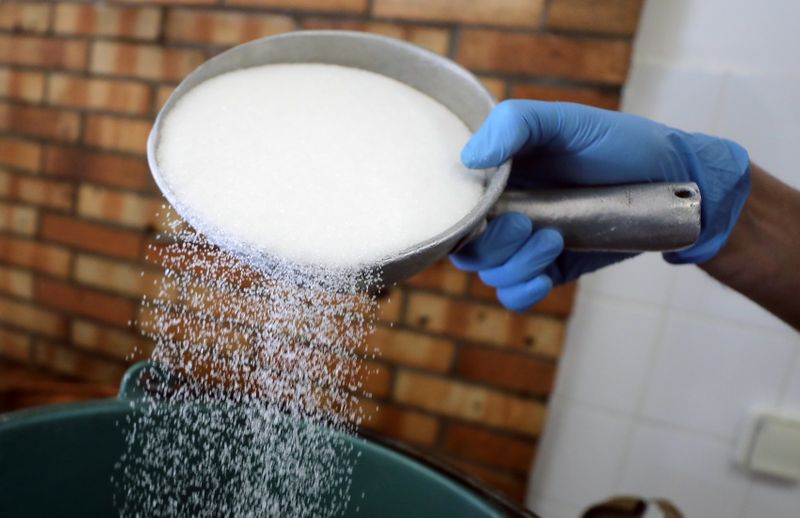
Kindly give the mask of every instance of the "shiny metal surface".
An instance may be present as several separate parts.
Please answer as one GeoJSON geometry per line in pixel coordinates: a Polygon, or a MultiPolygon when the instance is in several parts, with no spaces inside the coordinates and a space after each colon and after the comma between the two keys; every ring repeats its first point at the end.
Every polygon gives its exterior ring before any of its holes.
{"type": "MultiPolygon", "coordinates": [[[[217,75],[242,68],[266,64],[307,62],[336,64],[370,70],[393,78],[411,86],[435,99],[460,117],[472,131],[476,131],[496,102],[474,75],[451,61],[434,53],[399,40],[365,33],[345,31],[303,31],[265,38],[241,45],[222,53],[200,66],[182,81],[165,104],[157,118],[148,140],[148,162],[155,181],[164,195],[180,214],[211,241],[229,250],[251,256],[253,251],[199,221],[177,198],[160,172],[156,157],[156,150],[161,126],[166,116],[185,93],[198,84],[217,75]]],[[[448,253],[456,243],[484,220],[485,215],[503,191],[512,164],[507,163],[494,170],[488,170],[484,195],[474,209],[448,230],[426,241],[370,266],[379,272],[382,280],[389,283],[407,278],[448,253]]],[[[262,256],[263,262],[268,264],[273,258],[262,256]]]]}
{"type": "Polygon", "coordinates": [[[558,229],[562,234],[567,248],[574,250],[619,251],[665,251],[685,248],[695,242],[700,232],[700,216],[701,196],[696,183],[654,183],[608,187],[576,188],[565,190],[505,191],[491,212],[489,216],[511,211],[520,212],[529,216],[538,228],[548,227],[558,229]]]}
{"type": "MultiPolygon", "coordinates": [[[[183,217],[212,242],[233,252],[253,257],[255,252],[197,219],[174,194],[160,172],[156,154],[160,129],[166,116],[185,93],[198,84],[215,76],[238,69],[273,63],[329,63],[369,70],[403,82],[432,97],[462,119],[471,131],[477,130],[495,104],[494,98],[472,74],[448,59],[426,50],[399,40],[371,34],[346,31],[302,31],[260,39],[233,48],[216,56],[199,67],[183,80],[167,101],[158,116],[148,139],[148,161],[153,177],[166,198],[183,217]]],[[[608,247],[625,232],[635,231],[639,237],[630,241],[639,245],[636,250],[662,250],[662,243],[669,243],[666,249],[681,248],[693,243],[687,237],[699,227],[699,212],[696,220],[689,220],[684,212],[674,212],[672,199],[652,198],[635,213],[624,213],[622,204],[608,204],[614,188],[609,188],[603,198],[589,192],[585,198],[573,190],[547,196],[531,195],[525,204],[519,197],[513,206],[542,221],[544,214],[534,205],[541,204],[545,213],[553,214],[548,220],[553,227],[560,224],[571,233],[570,240],[584,248],[608,247]],[[635,230],[639,224],[664,231],[647,241],[648,231],[635,230]],[[663,201],[670,210],[652,205],[663,201]],[[651,214],[644,210],[646,205],[652,209],[651,214]],[[603,230],[601,222],[609,227],[603,230]]],[[[486,217],[503,192],[511,167],[510,161],[486,172],[484,194],[472,211],[449,229],[425,241],[364,268],[375,271],[384,285],[408,278],[447,254],[485,225],[486,217]]],[[[278,259],[260,251],[258,259],[267,264],[278,259]]],[[[634,195],[637,191],[627,186],[618,193],[625,196],[634,195]]]]}

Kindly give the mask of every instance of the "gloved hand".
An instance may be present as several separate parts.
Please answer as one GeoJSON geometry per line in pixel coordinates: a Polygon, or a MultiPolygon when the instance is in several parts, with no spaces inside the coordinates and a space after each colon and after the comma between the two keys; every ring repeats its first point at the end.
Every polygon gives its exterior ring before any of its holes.
{"type": "MultiPolygon", "coordinates": [[[[731,141],[701,134],[690,134],[641,117],[569,103],[511,100],[499,104],[463,149],[461,159],[466,166],[475,169],[495,167],[514,156],[509,186],[520,188],[584,186],[660,182],[697,182],[702,196],[701,232],[697,243],[685,250],[663,254],[670,263],[701,263],[714,257],[727,241],[750,191],[750,162],[746,150],[731,141]]],[[[478,273],[483,282],[496,288],[499,300],[510,310],[524,311],[547,295],[553,285],[571,281],[583,274],[632,256],[632,254],[564,251],[560,234],[552,229],[535,229],[535,224],[522,214],[509,213],[492,220],[484,233],[450,257],[459,269],[478,273]]]]}

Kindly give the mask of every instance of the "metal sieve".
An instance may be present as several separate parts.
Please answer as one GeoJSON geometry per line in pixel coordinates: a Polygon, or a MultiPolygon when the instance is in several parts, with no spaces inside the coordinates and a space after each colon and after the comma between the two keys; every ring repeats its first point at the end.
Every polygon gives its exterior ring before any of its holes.
{"type": "MultiPolygon", "coordinates": [[[[566,248],[578,250],[621,251],[666,251],[688,247],[696,241],[700,230],[700,193],[695,183],[668,184],[662,183],[522,192],[504,192],[511,167],[510,161],[487,173],[484,193],[475,207],[457,223],[445,231],[363,269],[373,269],[385,285],[408,278],[454,250],[482,230],[487,218],[509,210],[528,214],[539,227],[551,227],[563,232],[566,248]]],[[[428,95],[452,111],[474,132],[478,129],[495,104],[495,99],[472,74],[449,59],[400,40],[366,33],[343,31],[301,31],[260,39],[238,46],[220,54],[198,67],[179,84],[159,113],[149,137],[147,147],[149,165],[155,181],[166,198],[182,216],[210,241],[235,253],[252,254],[251,250],[198,220],[177,198],[161,174],[157,160],[156,150],[163,121],[181,97],[198,84],[220,74],[254,66],[279,63],[325,63],[360,68],[396,79],[428,95]]]]}

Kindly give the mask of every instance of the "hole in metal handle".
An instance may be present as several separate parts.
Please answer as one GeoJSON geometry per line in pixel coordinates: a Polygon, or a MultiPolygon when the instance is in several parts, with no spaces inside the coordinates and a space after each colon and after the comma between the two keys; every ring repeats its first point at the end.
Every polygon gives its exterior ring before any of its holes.
{"type": "Polygon", "coordinates": [[[682,189],[674,191],[675,196],[679,198],[685,199],[692,198],[694,195],[694,191],[687,189],[682,189]]]}

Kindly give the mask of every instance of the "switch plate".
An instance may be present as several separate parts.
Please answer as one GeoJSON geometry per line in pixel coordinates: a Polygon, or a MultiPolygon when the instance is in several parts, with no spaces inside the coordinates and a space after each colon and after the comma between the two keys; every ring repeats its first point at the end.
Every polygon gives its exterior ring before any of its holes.
{"type": "Polygon", "coordinates": [[[761,412],[753,416],[749,432],[743,444],[740,461],[742,467],[749,471],[756,473],[786,480],[796,481],[800,480],[800,416],[793,416],[785,415],[774,412],[761,412]]]}

